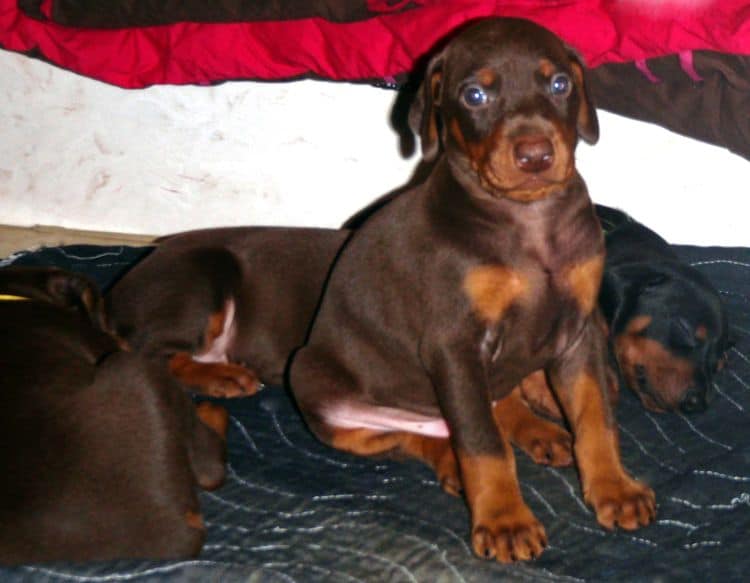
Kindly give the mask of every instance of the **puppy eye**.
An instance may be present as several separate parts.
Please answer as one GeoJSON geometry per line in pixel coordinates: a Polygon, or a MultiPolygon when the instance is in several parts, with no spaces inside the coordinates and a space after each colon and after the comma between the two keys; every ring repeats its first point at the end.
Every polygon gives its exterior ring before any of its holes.
{"type": "Polygon", "coordinates": [[[463,90],[462,97],[465,104],[470,107],[478,107],[488,103],[488,97],[485,91],[480,86],[474,85],[470,85],[463,90]]]}
{"type": "Polygon", "coordinates": [[[551,94],[560,97],[565,97],[570,94],[572,87],[572,83],[570,77],[564,73],[557,73],[551,77],[549,86],[551,94]]]}

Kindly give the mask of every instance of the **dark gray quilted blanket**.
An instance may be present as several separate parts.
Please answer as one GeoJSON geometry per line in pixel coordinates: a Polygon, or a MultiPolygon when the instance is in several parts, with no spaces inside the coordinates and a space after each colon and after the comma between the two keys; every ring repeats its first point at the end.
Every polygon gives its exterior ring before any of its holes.
{"type": "MultiPolygon", "coordinates": [[[[474,558],[468,545],[469,525],[465,503],[442,492],[430,471],[418,464],[356,458],[324,447],[309,435],[284,391],[272,388],[252,398],[225,402],[231,414],[228,481],[220,490],[201,495],[208,528],[208,539],[200,557],[191,561],[161,563],[133,561],[91,565],[54,564],[0,570],[1,581],[141,582],[150,580],[280,582],[439,582],[636,580],[641,581],[745,581],[750,560],[750,423],[750,249],[679,247],[677,251],[711,278],[727,302],[735,344],[730,353],[728,365],[715,381],[718,397],[707,413],[693,416],[657,415],[646,412],[630,394],[623,394],[618,410],[623,458],[628,468],[656,488],[659,511],[657,523],[634,533],[603,531],[583,503],[575,471],[538,467],[519,454],[519,473],[525,498],[546,527],[551,545],[540,559],[530,564],[508,567],[474,558]]],[[[50,263],[91,274],[104,286],[142,251],[126,248],[66,247],[15,257],[17,263],[50,263]]]]}

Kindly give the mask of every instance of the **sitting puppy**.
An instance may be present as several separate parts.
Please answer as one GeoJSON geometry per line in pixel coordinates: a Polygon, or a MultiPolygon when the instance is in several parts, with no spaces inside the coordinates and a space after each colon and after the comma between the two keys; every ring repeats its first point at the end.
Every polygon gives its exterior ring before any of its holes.
{"type": "Polygon", "coordinates": [[[540,554],[547,541],[544,530],[521,497],[506,427],[494,417],[491,403],[506,396],[532,371],[544,369],[574,434],[574,449],[586,501],[593,506],[600,525],[633,529],[651,522],[655,512],[653,491],[627,474],[620,461],[616,428],[607,392],[606,337],[596,303],[604,264],[604,245],[600,227],[583,183],[573,164],[577,138],[596,140],[596,116],[586,97],[582,68],[571,51],[549,32],[526,21],[489,19],[464,29],[431,61],[413,119],[420,132],[424,156],[438,158],[427,180],[374,213],[353,235],[336,263],[306,344],[293,358],[289,380],[296,400],[312,431],[332,446],[362,455],[397,452],[418,457],[439,468],[453,455],[472,518],[472,544],[477,555],[505,561],[529,559],[540,554]]]}
{"type": "Polygon", "coordinates": [[[197,410],[176,382],[140,355],[123,351],[119,341],[109,333],[98,291],[86,278],[56,269],[9,267],[0,270],[0,362],[4,406],[0,413],[0,467],[4,468],[0,489],[0,564],[15,564],[32,562],[102,560],[121,558],[175,558],[195,556],[201,548],[205,534],[195,487],[216,488],[224,479],[226,411],[206,402],[197,410]]]}
{"type": "Polygon", "coordinates": [[[569,436],[559,426],[536,418],[513,389],[528,373],[545,368],[576,435],[575,451],[585,495],[603,526],[634,529],[654,519],[654,492],[628,475],[621,464],[607,388],[605,327],[596,306],[604,259],[603,236],[583,183],[574,168],[574,149],[579,135],[590,142],[597,140],[597,118],[587,99],[582,68],[574,54],[549,32],[526,21],[493,19],[465,29],[433,60],[413,117],[426,157],[435,161],[427,180],[372,214],[355,232],[308,229],[242,228],[199,231],[169,237],[119,282],[108,296],[116,329],[138,350],[160,362],[184,383],[198,390],[252,394],[261,382],[280,383],[290,351],[303,342],[315,313],[308,344],[294,357],[289,375],[295,398],[311,429],[326,443],[357,454],[401,453],[423,459],[435,469],[448,492],[463,490],[472,513],[473,546],[478,555],[506,562],[536,557],[546,544],[545,531],[522,500],[509,440],[515,441],[539,461],[561,465],[571,461],[569,436]]]}
{"type": "MultiPolygon", "coordinates": [[[[677,411],[687,413],[704,411],[713,396],[713,376],[723,367],[730,342],[726,310],[718,292],[700,271],[680,260],[667,242],[653,231],[619,210],[596,203],[595,210],[605,233],[606,259],[599,303],[608,326],[613,369],[612,375],[617,376],[640,397],[645,407],[654,412],[677,411]]],[[[559,419],[562,414],[542,374],[527,377],[522,385],[523,399],[540,414],[559,419]]],[[[344,227],[357,229],[368,217],[395,197],[397,193],[382,197],[347,220],[344,227]]],[[[611,399],[616,400],[619,386],[617,378],[611,378],[611,399]]]]}

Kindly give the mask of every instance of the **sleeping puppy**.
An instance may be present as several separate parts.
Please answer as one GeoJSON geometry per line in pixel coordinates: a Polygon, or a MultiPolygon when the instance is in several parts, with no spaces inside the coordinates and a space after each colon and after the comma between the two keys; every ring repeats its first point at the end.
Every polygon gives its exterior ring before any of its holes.
{"type": "MultiPolygon", "coordinates": [[[[607,255],[599,301],[609,327],[611,363],[625,384],[635,392],[647,409],[656,412],[673,411],[687,413],[705,411],[714,393],[713,376],[722,367],[729,344],[727,314],[718,292],[698,270],[680,260],[666,241],[654,232],[621,211],[597,204],[596,211],[605,233],[607,255]]],[[[539,371],[523,380],[521,390],[524,400],[537,412],[557,419],[562,416],[543,375],[539,371]]],[[[615,381],[609,385],[615,392],[618,385],[615,381]]]]}
{"type": "Polygon", "coordinates": [[[193,556],[200,552],[205,534],[195,487],[217,487],[224,479],[226,411],[207,402],[199,406],[198,413],[187,395],[170,376],[137,354],[124,351],[121,342],[109,333],[99,293],[88,278],[56,269],[11,267],[0,270],[0,363],[3,403],[0,413],[0,466],[3,470],[0,491],[0,564],[15,564],[33,562],[101,560],[120,558],[177,558],[193,556]]]}
{"type": "Polygon", "coordinates": [[[621,375],[628,386],[635,391],[646,408],[653,411],[681,411],[687,413],[705,410],[714,393],[713,376],[722,365],[724,355],[729,346],[726,310],[717,291],[697,269],[681,261],[666,241],[654,232],[619,210],[598,206],[597,212],[606,234],[607,257],[599,302],[609,326],[612,346],[621,375]]]}

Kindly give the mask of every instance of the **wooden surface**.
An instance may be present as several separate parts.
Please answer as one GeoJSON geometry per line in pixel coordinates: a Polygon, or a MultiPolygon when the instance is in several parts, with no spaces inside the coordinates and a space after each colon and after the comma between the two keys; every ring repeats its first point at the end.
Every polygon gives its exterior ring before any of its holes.
{"type": "Polygon", "coordinates": [[[23,227],[0,225],[0,258],[8,256],[18,251],[38,248],[44,246],[52,246],[74,244],[119,245],[144,245],[149,243],[154,237],[120,233],[71,230],[57,227],[39,225],[31,227],[23,227]]]}

